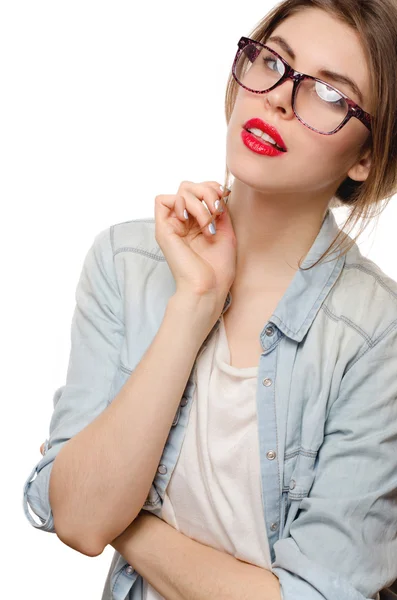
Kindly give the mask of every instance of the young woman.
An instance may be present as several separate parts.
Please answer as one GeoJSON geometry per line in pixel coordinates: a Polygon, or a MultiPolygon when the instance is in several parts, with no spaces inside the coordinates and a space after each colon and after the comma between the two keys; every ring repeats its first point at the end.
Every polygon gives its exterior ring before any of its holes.
{"type": "Polygon", "coordinates": [[[249,36],[240,39],[226,93],[228,197],[216,182],[182,183],[176,195],[158,195],[155,201],[155,218],[118,223],[99,233],[86,257],[77,290],[67,382],[54,393],[54,411],[43,457],[24,484],[25,513],[34,526],[56,533],[63,542],[89,556],[98,556],[109,543],[116,549],[103,592],[103,600],[205,599],[364,600],[387,597],[397,572],[397,283],[360,252],[354,239],[336,225],[332,206],[348,206],[347,223],[366,222],[397,192],[397,84],[397,6],[394,0],[287,0],[276,6],[249,36]],[[42,522],[38,525],[27,512],[28,501],[42,522]]]}

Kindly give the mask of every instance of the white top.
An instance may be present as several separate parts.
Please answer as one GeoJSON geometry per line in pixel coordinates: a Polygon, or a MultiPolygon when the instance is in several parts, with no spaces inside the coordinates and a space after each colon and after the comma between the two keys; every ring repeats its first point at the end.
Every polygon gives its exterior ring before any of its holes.
{"type": "MultiPolygon", "coordinates": [[[[272,570],[268,540],[265,525],[261,491],[256,401],[258,366],[238,369],[230,365],[230,353],[222,315],[220,326],[197,361],[197,386],[181,451],[166,491],[162,511],[162,519],[190,538],[260,567],[272,570]]],[[[143,600],[161,600],[165,599],[143,578],[143,600]]]]}

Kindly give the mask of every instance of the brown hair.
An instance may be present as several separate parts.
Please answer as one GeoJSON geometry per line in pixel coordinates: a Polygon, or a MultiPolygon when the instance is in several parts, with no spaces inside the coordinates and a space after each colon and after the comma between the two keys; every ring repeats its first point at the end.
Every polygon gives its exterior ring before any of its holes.
{"type": "MultiPolygon", "coordinates": [[[[381,211],[377,212],[378,206],[383,210],[397,190],[397,89],[396,76],[397,54],[397,0],[284,0],[273,8],[259,23],[248,37],[264,43],[278,25],[289,16],[306,8],[321,8],[358,32],[361,39],[369,70],[371,95],[368,112],[372,115],[372,131],[361,149],[360,158],[371,147],[371,166],[366,180],[362,182],[353,180],[347,177],[338,188],[334,197],[337,201],[329,206],[346,206],[350,208],[348,217],[340,231],[327,250],[309,269],[329,254],[339,237],[349,240],[348,236],[361,217],[363,225],[356,237],[350,240],[344,252],[349,250],[374,217],[379,217],[381,211]],[[352,222],[350,230],[346,232],[345,227],[352,222]]],[[[225,95],[225,109],[227,125],[230,120],[239,86],[230,72],[225,95]]],[[[226,164],[224,189],[231,186],[231,174],[226,164]]]]}

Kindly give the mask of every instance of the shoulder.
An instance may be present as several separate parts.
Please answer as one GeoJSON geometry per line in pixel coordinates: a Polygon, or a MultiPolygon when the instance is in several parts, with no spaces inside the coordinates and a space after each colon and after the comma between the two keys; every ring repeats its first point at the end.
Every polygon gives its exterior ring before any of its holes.
{"type": "Polygon", "coordinates": [[[155,237],[155,218],[147,218],[135,219],[111,224],[97,234],[94,246],[103,266],[103,271],[117,284],[120,294],[128,300],[132,295],[136,297],[138,292],[143,293],[144,289],[156,289],[156,296],[151,296],[152,302],[160,302],[162,307],[169,296],[175,292],[175,282],[165,257],[155,237]]]}
{"type": "Polygon", "coordinates": [[[159,247],[155,238],[155,218],[148,218],[135,219],[112,224],[109,229],[110,238],[114,255],[121,253],[129,249],[139,249],[147,251],[158,251],[159,247]]]}
{"type": "Polygon", "coordinates": [[[325,310],[330,312],[330,316],[342,321],[347,326],[356,330],[364,340],[368,346],[372,346],[382,336],[389,331],[397,327],[397,281],[384,272],[374,261],[364,256],[356,244],[347,252],[344,266],[324,305],[325,310]]]}
{"type": "Polygon", "coordinates": [[[164,263],[165,258],[155,237],[155,218],[147,218],[135,219],[111,224],[101,230],[95,235],[91,250],[95,254],[111,269],[111,263],[116,264],[118,259],[125,253],[131,256],[138,254],[164,263]]]}

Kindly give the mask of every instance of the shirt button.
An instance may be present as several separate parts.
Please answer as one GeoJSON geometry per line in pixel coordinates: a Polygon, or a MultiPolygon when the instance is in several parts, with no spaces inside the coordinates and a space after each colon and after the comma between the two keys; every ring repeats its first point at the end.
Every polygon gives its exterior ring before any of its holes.
{"type": "Polygon", "coordinates": [[[296,484],[295,480],[291,480],[290,484],[289,489],[293,490],[295,488],[296,484]]]}
{"type": "Polygon", "coordinates": [[[269,461],[270,460],[274,460],[276,457],[276,452],[272,450],[270,451],[268,451],[266,455],[269,461]]]}
{"type": "Polygon", "coordinates": [[[272,531],[274,531],[278,529],[278,523],[272,523],[270,528],[271,528],[272,531]]]}
{"type": "Polygon", "coordinates": [[[265,378],[263,381],[263,385],[268,386],[272,385],[272,379],[269,378],[265,378]]]}
{"type": "Polygon", "coordinates": [[[183,407],[187,405],[188,401],[189,400],[185,397],[183,397],[180,403],[180,406],[183,407]]]}
{"type": "Polygon", "coordinates": [[[164,464],[160,464],[158,467],[157,471],[161,474],[166,474],[167,472],[167,468],[164,464]]]}
{"type": "Polygon", "coordinates": [[[133,573],[134,571],[133,567],[130,565],[129,564],[126,568],[126,573],[129,575],[133,573]]]}
{"type": "Polygon", "coordinates": [[[266,327],[265,332],[267,336],[272,336],[274,333],[274,327],[270,325],[271,326],[266,327]]]}

